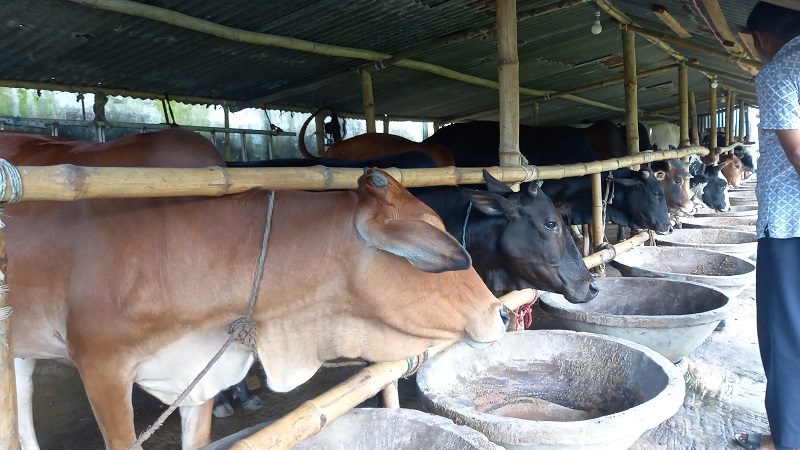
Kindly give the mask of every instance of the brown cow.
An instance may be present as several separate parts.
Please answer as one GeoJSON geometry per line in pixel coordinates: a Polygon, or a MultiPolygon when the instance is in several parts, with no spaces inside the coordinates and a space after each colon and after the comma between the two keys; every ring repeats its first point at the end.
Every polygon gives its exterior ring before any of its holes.
{"type": "Polygon", "coordinates": [[[689,181],[690,177],[688,169],[684,163],[676,159],[651,162],[651,168],[656,178],[660,181],[665,194],[665,198],[667,205],[671,211],[678,210],[686,213],[690,213],[695,210],[692,198],[694,195],[691,190],[689,181]]]}
{"type": "MultiPolygon", "coordinates": [[[[381,133],[366,133],[333,143],[321,157],[325,158],[351,160],[364,160],[378,158],[384,156],[410,152],[423,152],[430,155],[438,167],[454,166],[453,156],[448,148],[440,144],[415,142],[400,136],[381,133]]],[[[308,151],[304,139],[307,127],[316,114],[320,113],[322,108],[307,119],[302,126],[299,133],[298,146],[303,157],[313,159],[317,158],[308,151]]]]}
{"type": "Polygon", "coordinates": [[[738,156],[729,153],[720,156],[719,163],[726,165],[720,171],[727,181],[730,187],[738,188],[740,185],[746,169],[738,156]]]}
{"type": "MultiPolygon", "coordinates": [[[[37,448],[31,413],[32,374],[36,359],[67,358],[77,366],[108,449],[125,449],[135,440],[131,396],[133,382],[166,403],[172,403],[226,340],[228,324],[246,314],[263,235],[269,192],[257,190],[218,198],[199,197],[89,200],[73,202],[24,202],[6,207],[9,300],[14,309],[12,332],[18,379],[21,440],[25,449],[37,448]]],[[[258,328],[256,347],[271,390],[289,391],[309,379],[326,359],[360,357],[375,361],[395,360],[423,352],[429,346],[449,340],[465,339],[474,346],[484,346],[498,339],[505,329],[499,303],[471,267],[469,255],[444,229],[439,217],[384,172],[369,169],[360,179],[356,191],[321,192],[277,191],[264,277],[253,315],[258,328]],[[320,313],[298,319],[309,307],[320,313]]],[[[0,132],[0,156],[20,166],[62,164],[94,166],[201,167],[224,164],[210,142],[191,132],[176,129],[128,137],[102,144],[63,141],[53,138],[0,132]]],[[[235,343],[181,404],[184,448],[198,448],[209,441],[212,396],[241,379],[254,359],[247,346],[235,343]]]]}

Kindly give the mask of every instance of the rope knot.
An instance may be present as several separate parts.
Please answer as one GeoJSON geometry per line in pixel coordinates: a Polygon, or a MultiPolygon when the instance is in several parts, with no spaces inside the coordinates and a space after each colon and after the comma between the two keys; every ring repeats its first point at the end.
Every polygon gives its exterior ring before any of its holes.
{"type": "Polygon", "coordinates": [[[235,341],[247,346],[254,351],[256,350],[257,327],[255,321],[243,317],[239,317],[228,325],[227,331],[235,341]]]}

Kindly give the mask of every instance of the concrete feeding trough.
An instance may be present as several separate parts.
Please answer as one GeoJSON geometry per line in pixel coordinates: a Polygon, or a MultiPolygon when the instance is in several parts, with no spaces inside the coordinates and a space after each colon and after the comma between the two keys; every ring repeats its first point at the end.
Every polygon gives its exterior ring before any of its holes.
{"type": "Polygon", "coordinates": [[[680,219],[681,226],[685,229],[711,228],[747,231],[755,232],[757,217],[687,217],[680,219]]]}
{"type": "Polygon", "coordinates": [[[593,449],[602,450],[627,449],[647,430],[655,427],[676,413],[683,403],[685,388],[682,371],[655,351],[635,343],[610,336],[561,330],[530,330],[509,333],[488,349],[478,350],[459,344],[433,358],[423,366],[416,379],[421,393],[431,411],[478,430],[494,442],[509,450],[530,449],[593,449]]]}
{"type": "Polygon", "coordinates": [[[705,208],[699,210],[695,213],[695,217],[757,217],[758,211],[758,206],[731,206],[729,210],[725,212],[718,212],[714,210],[705,208]]]}
{"type": "Polygon", "coordinates": [[[729,312],[729,298],[721,291],[703,284],[655,278],[634,278],[613,277],[596,279],[600,292],[591,302],[582,304],[570,304],[562,295],[548,292],[541,294],[540,306],[557,319],[557,324],[567,329],[603,334],[630,340],[653,349],[673,362],[677,362],[701,345],[729,312]]]}
{"type": "Polygon", "coordinates": [[[655,240],[658,245],[674,247],[689,247],[715,251],[738,257],[746,260],[757,253],[757,236],[755,232],[732,230],[710,228],[708,229],[677,229],[668,235],[655,235],[655,240]]]}
{"type": "Polygon", "coordinates": [[[758,204],[756,196],[754,191],[742,190],[744,191],[730,191],[728,195],[729,195],[730,204],[733,206],[757,206],[758,204]]]}
{"type": "Polygon", "coordinates": [[[698,282],[718,288],[731,298],[735,298],[747,285],[753,283],[755,276],[755,266],[752,262],[733,256],[713,251],[696,248],[680,247],[638,247],[617,256],[610,264],[621,272],[622,276],[633,277],[647,277],[666,278],[682,281],[698,282]]]}
{"type": "MultiPolygon", "coordinates": [[[[360,450],[387,449],[409,450],[426,449],[503,450],[502,448],[490,442],[486,436],[471,428],[453,423],[450,419],[410,409],[356,408],[327,425],[319,433],[300,442],[292,449],[299,450],[336,449],[360,450]]],[[[261,424],[244,430],[208,445],[201,450],[225,450],[231,448],[237,441],[254,433],[267,424],[261,424]]]]}

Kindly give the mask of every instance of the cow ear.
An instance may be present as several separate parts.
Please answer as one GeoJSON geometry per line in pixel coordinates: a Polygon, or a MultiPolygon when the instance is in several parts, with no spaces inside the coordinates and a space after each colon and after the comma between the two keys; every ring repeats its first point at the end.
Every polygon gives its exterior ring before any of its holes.
{"type": "Polygon", "coordinates": [[[540,189],[543,183],[543,180],[538,180],[531,182],[527,183],[527,192],[532,196],[537,196],[540,189]]]}
{"type": "Polygon", "coordinates": [[[487,188],[488,192],[506,193],[510,193],[514,191],[508,186],[495,178],[487,171],[483,168],[483,175],[487,188]]]}
{"type": "Polygon", "coordinates": [[[655,178],[659,181],[661,181],[665,179],[666,175],[667,174],[663,171],[656,171],[654,174],[655,178]]]}
{"type": "Polygon", "coordinates": [[[404,258],[417,268],[426,272],[439,273],[448,271],[463,270],[471,267],[471,259],[469,254],[452,236],[427,222],[420,220],[383,220],[373,217],[357,221],[356,227],[363,240],[370,246],[404,258]]]}
{"type": "Polygon", "coordinates": [[[484,214],[495,217],[502,216],[506,216],[510,218],[518,215],[517,209],[511,201],[501,195],[486,191],[473,190],[469,190],[465,193],[474,207],[484,214]]]}

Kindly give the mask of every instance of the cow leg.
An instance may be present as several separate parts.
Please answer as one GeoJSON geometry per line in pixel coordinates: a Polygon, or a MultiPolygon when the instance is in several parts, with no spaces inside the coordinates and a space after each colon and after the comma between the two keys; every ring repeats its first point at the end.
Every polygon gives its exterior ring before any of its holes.
{"type": "Polygon", "coordinates": [[[624,240],[625,236],[625,227],[621,226],[618,225],[617,230],[617,242],[620,242],[624,240]]]}
{"type": "Polygon", "coordinates": [[[181,438],[182,442],[182,450],[195,450],[200,448],[207,444],[211,441],[211,432],[212,412],[215,400],[211,399],[198,406],[181,406],[179,410],[181,418],[182,430],[181,438]]]}
{"type": "Polygon", "coordinates": [[[31,358],[15,358],[15,372],[17,391],[17,401],[18,421],[19,439],[22,450],[38,450],[39,447],[34,428],[32,405],[33,395],[33,374],[36,363],[36,360],[31,358]]]}
{"type": "Polygon", "coordinates": [[[117,360],[109,359],[94,358],[90,361],[75,361],[78,368],[95,417],[104,439],[107,450],[128,449],[136,440],[132,400],[132,389],[133,385],[131,373],[120,366],[117,360]]]}
{"type": "Polygon", "coordinates": [[[591,246],[590,229],[589,225],[582,225],[583,237],[583,257],[587,256],[591,254],[591,246]]]}

